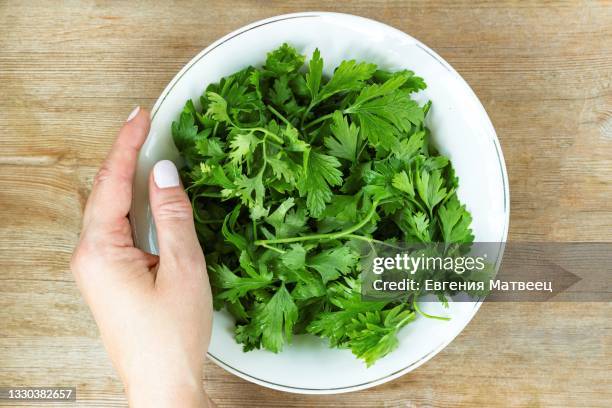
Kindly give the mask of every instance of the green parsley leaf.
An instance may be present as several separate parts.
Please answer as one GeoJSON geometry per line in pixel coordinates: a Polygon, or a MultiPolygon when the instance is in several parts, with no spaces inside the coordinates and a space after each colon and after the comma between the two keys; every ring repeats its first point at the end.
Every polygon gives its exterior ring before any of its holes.
{"type": "Polygon", "coordinates": [[[409,196],[414,197],[415,195],[414,185],[411,179],[404,170],[394,176],[392,182],[392,186],[403,192],[408,194],[409,196]]]}
{"type": "Polygon", "coordinates": [[[315,99],[318,102],[322,101],[337,93],[350,91],[359,89],[363,84],[363,82],[370,79],[376,69],[376,65],[371,63],[359,62],[359,63],[354,60],[350,60],[348,61],[342,61],[340,65],[338,66],[329,82],[323,86],[315,99]]]}
{"type": "Polygon", "coordinates": [[[231,302],[237,302],[239,298],[243,297],[250,291],[257,289],[266,287],[271,284],[272,280],[270,275],[266,275],[254,277],[240,277],[233,273],[228,267],[223,264],[210,266],[213,273],[211,276],[213,276],[218,287],[227,289],[219,293],[218,297],[221,299],[226,299],[231,302]]]}
{"type": "Polygon", "coordinates": [[[382,95],[380,89],[369,91],[365,87],[354,105],[344,110],[344,112],[355,116],[360,125],[362,136],[375,145],[379,144],[384,148],[390,150],[398,148],[400,133],[410,131],[412,124],[420,125],[424,118],[423,111],[416,102],[412,100],[406,92],[398,90],[382,95]]]}
{"type": "Polygon", "coordinates": [[[474,238],[470,226],[472,219],[470,213],[466,210],[465,206],[460,204],[456,196],[454,196],[439,208],[438,214],[442,227],[442,231],[444,242],[455,243],[461,243],[472,242],[474,238]]]}
{"type": "Polygon", "coordinates": [[[359,257],[347,246],[340,247],[324,250],[318,254],[308,259],[308,267],[315,269],[321,276],[324,283],[337,279],[342,275],[348,274],[354,267],[359,257]]]}
{"type": "Polygon", "coordinates": [[[266,70],[277,76],[279,76],[296,71],[301,68],[304,62],[304,56],[298,53],[295,48],[292,47],[286,43],[284,43],[277,49],[269,53],[268,53],[264,68],[266,70]]]}
{"type": "Polygon", "coordinates": [[[392,309],[385,311],[360,313],[351,322],[347,329],[349,338],[347,345],[355,355],[364,360],[369,367],[378,359],[385,356],[395,349],[398,345],[397,333],[402,327],[414,319],[415,313],[409,310],[402,310],[404,306],[400,305],[392,309]]]}
{"type": "Polygon", "coordinates": [[[419,173],[417,171],[415,179],[416,188],[420,197],[432,214],[432,212],[434,207],[446,197],[447,191],[445,187],[443,187],[444,181],[439,170],[433,170],[431,173],[424,169],[419,173]]]}
{"type": "Polygon", "coordinates": [[[260,141],[253,133],[249,132],[245,133],[236,134],[230,142],[230,148],[233,150],[228,154],[232,162],[237,163],[241,162],[244,158],[248,156],[250,157],[255,147],[260,141]]]}
{"type": "Polygon", "coordinates": [[[254,319],[259,322],[262,328],[262,345],[267,349],[273,352],[278,353],[282,349],[284,342],[290,342],[292,337],[292,329],[298,317],[298,310],[291,296],[283,284],[261,311],[254,319]]]}
{"type": "Polygon", "coordinates": [[[314,100],[318,95],[322,78],[323,62],[320,56],[320,52],[317,47],[313,53],[313,55],[309,63],[309,71],[306,77],[306,85],[310,93],[312,99],[314,100]]]}
{"type": "Polygon", "coordinates": [[[311,152],[307,162],[305,174],[298,182],[298,188],[302,197],[307,196],[307,206],[312,216],[316,218],[324,211],[325,205],[332,197],[330,186],[339,186],[342,182],[342,173],[338,170],[340,163],[335,157],[315,152],[311,152]]]}
{"type": "Polygon", "coordinates": [[[292,244],[291,249],[284,254],[282,259],[282,263],[289,268],[294,270],[299,269],[304,269],[306,262],[306,251],[301,244],[292,244]]]}
{"type": "Polygon", "coordinates": [[[331,131],[334,137],[326,137],[324,143],[327,148],[330,155],[345,159],[355,163],[357,153],[359,128],[353,123],[349,124],[348,119],[344,117],[340,111],[335,111],[332,117],[331,131]]]}

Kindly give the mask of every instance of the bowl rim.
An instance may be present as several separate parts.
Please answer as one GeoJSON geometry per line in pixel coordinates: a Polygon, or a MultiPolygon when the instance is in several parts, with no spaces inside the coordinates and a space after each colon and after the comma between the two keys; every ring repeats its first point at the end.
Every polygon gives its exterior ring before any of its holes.
{"type": "MultiPolygon", "coordinates": [[[[329,17],[348,20],[354,23],[361,21],[376,24],[410,40],[453,74],[456,78],[465,88],[485,120],[483,122],[490,132],[497,156],[500,169],[504,200],[504,227],[499,242],[505,243],[508,235],[510,215],[510,197],[508,177],[504,158],[497,134],[485,109],[477,96],[469,85],[455,69],[432,49],[412,36],[387,24],[368,18],[346,13],[315,11],[307,11],[279,15],[259,20],[241,27],[229,33],[215,41],[201,51],[188,62],[182,68],[172,79],[164,89],[154,104],[151,110],[151,121],[155,118],[156,114],[168,95],[185,74],[201,59],[226,42],[258,27],[286,20],[302,18],[314,18],[329,17]]],[[[325,388],[314,388],[298,387],[280,384],[258,378],[231,366],[207,351],[207,357],[216,364],[233,374],[246,380],[265,387],[282,391],[301,394],[335,394],[351,392],[370,388],[387,382],[397,378],[417,368],[432,358],[452,342],[467,326],[481,306],[484,299],[479,299],[475,303],[466,323],[456,334],[416,361],[401,369],[377,379],[354,385],[349,386],[325,388]]],[[[501,262],[500,256],[497,263],[501,262]]]]}

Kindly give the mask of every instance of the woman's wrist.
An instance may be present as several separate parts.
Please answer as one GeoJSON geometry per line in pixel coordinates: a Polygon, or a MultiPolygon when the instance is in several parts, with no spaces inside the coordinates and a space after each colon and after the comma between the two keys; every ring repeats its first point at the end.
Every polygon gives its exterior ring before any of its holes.
{"type": "Polygon", "coordinates": [[[179,406],[188,408],[195,407],[199,408],[208,406],[202,385],[201,379],[191,378],[186,378],[180,381],[162,382],[139,379],[126,383],[126,390],[129,406],[137,408],[142,407],[175,407],[179,406]]]}

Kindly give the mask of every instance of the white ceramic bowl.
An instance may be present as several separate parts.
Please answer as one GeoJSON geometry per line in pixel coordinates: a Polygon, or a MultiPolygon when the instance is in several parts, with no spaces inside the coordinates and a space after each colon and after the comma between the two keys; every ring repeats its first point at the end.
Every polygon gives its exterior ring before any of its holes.
{"type": "MultiPolygon", "coordinates": [[[[140,155],[135,182],[133,207],[131,213],[137,245],[147,251],[157,253],[155,230],[148,203],[147,176],[155,162],[161,159],[177,159],[178,153],[172,141],[170,125],[177,118],[187,98],[197,102],[206,85],[249,65],[261,65],[267,52],[287,41],[308,57],[317,46],[321,52],[328,75],[344,59],[371,61],[391,70],[410,69],[426,80],[428,88],[416,96],[421,103],[431,99],[434,105],[427,119],[440,152],[450,157],[460,179],[459,195],[473,215],[473,228],[477,242],[506,242],[509,217],[509,192],[504,159],[493,127],[483,107],[469,86],[452,67],[428,47],[406,34],[384,24],[361,17],[336,13],[308,12],[279,16],[256,22],[227,35],[206,48],[194,58],[175,76],[154,105],[151,131],[140,155]]],[[[433,302],[421,305],[426,310],[453,316],[450,322],[419,318],[401,331],[399,348],[369,368],[346,350],[330,349],[325,341],[311,336],[296,336],[292,344],[277,355],[264,350],[244,353],[233,337],[234,320],[226,312],[215,312],[212,338],[208,357],[227,370],[245,379],[264,386],[289,392],[315,394],[339,393],[363,389],[392,380],[414,369],[432,357],[452,341],[468,323],[479,308],[480,303],[453,303],[446,311],[433,302]]]]}

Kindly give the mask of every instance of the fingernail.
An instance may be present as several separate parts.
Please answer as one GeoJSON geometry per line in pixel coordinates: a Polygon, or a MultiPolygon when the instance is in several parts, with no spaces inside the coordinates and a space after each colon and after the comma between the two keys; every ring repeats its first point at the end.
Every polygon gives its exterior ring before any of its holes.
{"type": "Polygon", "coordinates": [[[163,160],[158,162],[154,165],[153,172],[153,177],[156,184],[158,188],[165,188],[176,187],[180,184],[178,171],[176,167],[172,161],[168,160],[163,160]]]}
{"type": "Polygon", "coordinates": [[[129,115],[126,121],[127,122],[131,121],[133,118],[137,116],[140,110],[140,106],[135,107],[133,110],[129,115]]]}

